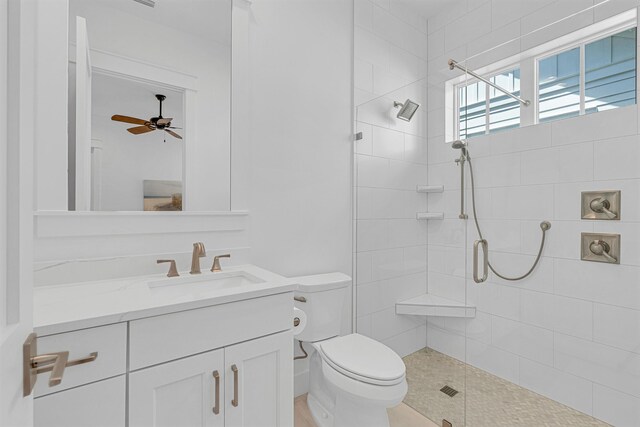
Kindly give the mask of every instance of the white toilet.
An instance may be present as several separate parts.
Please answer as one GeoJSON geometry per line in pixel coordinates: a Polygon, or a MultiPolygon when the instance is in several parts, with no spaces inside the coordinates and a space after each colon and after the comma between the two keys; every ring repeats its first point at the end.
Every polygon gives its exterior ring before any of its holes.
{"type": "Polygon", "coordinates": [[[308,397],[308,404],[314,420],[319,427],[390,427],[386,409],[398,405],[407,394],[407,384],[405,376],[405,366],[401,358],[391,349],[379,342],[359,334],[339,336],[348,288],[352,279],[341,272],[295,278],[298,284],[295,306],[305,312],[307,319],[306,327],[296,336],[310,353],[310,381],[308,397]]]}

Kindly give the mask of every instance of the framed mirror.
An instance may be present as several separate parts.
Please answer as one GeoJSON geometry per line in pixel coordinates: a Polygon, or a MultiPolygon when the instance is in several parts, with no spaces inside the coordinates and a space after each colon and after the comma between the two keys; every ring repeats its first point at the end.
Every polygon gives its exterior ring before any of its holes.
{"type": "Polygon", "coordinates": [[[69,211],[225,211],[230,209],[230,108],[231,76],[231,0],[69,0],[68,17],[68,157],[67,206],[69,211]]]}

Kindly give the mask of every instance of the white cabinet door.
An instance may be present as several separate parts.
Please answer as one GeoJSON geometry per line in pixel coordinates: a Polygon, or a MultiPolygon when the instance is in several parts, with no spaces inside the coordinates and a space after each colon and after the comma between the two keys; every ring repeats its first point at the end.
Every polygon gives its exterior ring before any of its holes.
{"type": "Polygon", "coordinates": [[[131,373],[129,377],[129,427],[218,427],[224,425],[224,350],[216,350],[148,368],[131,373]],[[218,374],[217,381],[214,373],[218,374]],[[217,400],[219,404],[216,409],[217,400]]]}
{"type": "Polygon", "coordinates": [[[226,378],[225,427],[293,427],[293,337],[290,331],[287,331],[225,348],[225,374],[226,378]]]}
{"type": "Polygon", "coordinates": [[[126,418],[125,407],[126,380],[124,375],[37,398],[34,402],[34,427],[124,427],[126,418]]]}

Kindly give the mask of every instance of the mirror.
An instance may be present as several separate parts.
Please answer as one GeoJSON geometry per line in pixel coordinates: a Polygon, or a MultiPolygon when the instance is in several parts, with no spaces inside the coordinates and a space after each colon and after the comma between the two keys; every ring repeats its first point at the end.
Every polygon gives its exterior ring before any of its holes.
{"type": "Polygon", "coordinates": [[[230,82],[231,60],[231,0],[69,0],[68,195],[68,210],[85,211],[217,211],[230,210],[230,82]]]}

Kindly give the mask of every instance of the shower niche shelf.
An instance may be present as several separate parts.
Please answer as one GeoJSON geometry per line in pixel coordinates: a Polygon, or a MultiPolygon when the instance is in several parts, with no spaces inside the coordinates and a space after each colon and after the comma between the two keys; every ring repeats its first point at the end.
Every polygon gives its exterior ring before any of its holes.
{"type": "Polygon", "coordinates": [[[431,294],[425,294],[406,300],[400,301],[396,303],[396,314],[409,315],[447,317],[474,318],[476,313],[476,307],[431,294]]]}
{"type": "Polygon", "coordinates": [[[441,185],[437,186],[421,185],[417,185],[415,190],[419,193],[442,193],[444,190],[444,186],[441,185]]]}
{"type": "Polygon", "coordinates": [[[416,219],[419,220],[440,220],[444,219],[444,213],[438,213],[422,212],[418,212],[420,213],[416,213],[416,219]]]}

